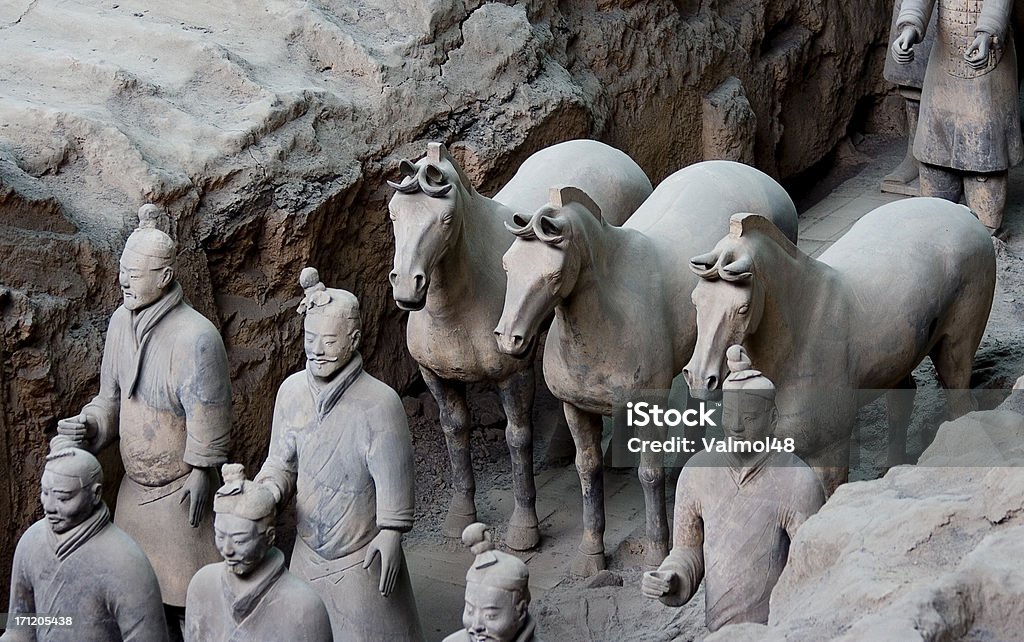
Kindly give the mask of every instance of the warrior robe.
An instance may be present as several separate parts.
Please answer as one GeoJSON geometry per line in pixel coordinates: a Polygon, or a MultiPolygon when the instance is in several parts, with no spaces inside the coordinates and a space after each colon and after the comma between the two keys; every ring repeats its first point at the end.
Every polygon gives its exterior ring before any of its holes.
{"type": "Polygon", "coordinates": [[[324,386],[307,370],[289,376],[280,387],[276,400],[268,458],[255,481],[277,485],[283,502],[296,495],[297,536],[289,570],[310,583],[326,604],[336,641],[423,640],[404,555],[395,588],[386,599],[378,590],[382,563],[378,555],[368,569],[362,569],[366,548],[383,527],[405,533],[412,528],[414,515],[413,454],[407,419],[400,398],[390,387],[363,371],[361,358],[358,354],[324,386]]]}
{"type": "Polygon", "coordinates": [[[260,566],[245,577],[238,577],[229,571],[223,562],[206,566],[194,576],[187,592],[185,642],[281,642],[285,640],[308,642],[329,642],[333,640],[328,613],[317,593],[306,583],[287,571],[284,566],[284,554],[276,548],[271,548],[260,566]]]}
{"type": "Polygon", "coordinates": [[[727,624],[745,622],[768,623],[770,595],[787,561],[789,544],[799,527],[824,504],[824,493],[818,475],[793,454],[773,452],[749,464],[742,463],[734,454],[703,451],[695,455],[683,468],[677,483],[674,512],[673,548],[659,570],[675,571],[680,577],[677,592],[662,596],[661,601],[671,606],[680,606],[690,600],[703,578],[705,582],[706,624],[712,632],[727,624]]]}
{"type": "Polygon", "coordinates": [[[916,30],[919,37],[923,35],[934,5],[938,2],[935,41],[930,54],[922,92],[919,122],[913,154],[921,162],[966,172],[987,173],[1004,171],[1020,163],[1024,156],[1018,102],[1017,65],[1010,24],[1013,0],[903,0],[897,23],[899,32],[909,25],[916,30]],[[982,69],[973,69],[963,57],[980,30],[995,36],[988,64],[982,69]]]}
{"type": "Polygon", "coordinates": [[[15,615],[36,614],[71,617],[71,626],[12,627],[0,638],[5,642],[167,642],[167,627],[157,579],[145,554],[131,538],[111,522],[107,507],[101,503],[101,508],[81,524],[62,534],[55,534],[45,519],[35,522],[18,541],[13,561],[9,622],[13,624],[15,615]]]}
{"type": "Polygon", "coordinates": [[[189,524],[189,500],[181,501],[183,487],[193,467],[216,467],[226,461],[230,444],[231,394],[227,358],[221,337],[214,325],[184,301],[179,283],[174,282],[162,298],[135,313],[119,306],[109,321],[101,369],[100,393],[82,410],[98,418],[98,431],[86,448],[95,453],[118,438],[126,474],[120,486],[114,521],[143,548],[157,573],[165,605],[184,606],[188,582],[199,568],[222,559],[215,546],[212,513],[208,513],[196,529],[189,524]]]}

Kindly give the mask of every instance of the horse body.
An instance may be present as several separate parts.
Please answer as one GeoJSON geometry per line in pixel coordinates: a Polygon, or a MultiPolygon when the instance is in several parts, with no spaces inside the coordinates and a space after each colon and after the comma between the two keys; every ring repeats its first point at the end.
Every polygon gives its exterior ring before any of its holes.
{"type": "MultiPolygon", "coordinates": [[[[969,380],[973,357],[984,331],[994,292],[995,259],[988,233],[966,208],[940,199],[918,198],[886,204],[866,215],[816,261],[808,257],[755,216],[735,217],[730,234],[716,245],[712,253],[693,258],[693,269],[706,279],[693,291],[698,310],[698,344],[684,372],[695,394],[712,387],[700,385],[710,377],[724,375],[724,348],[736,342],[745,346],[752,363],[776,384],[780,414],[776,436],[795,438],[799,453],[821,474],[828,492],[847,479],[849,442],[857,407],[883,389],[912,388],[911,372],[927,356],[931,356],[943,386],[949,389],[950,413],[955,416],[969,410],[969,380]],[[721,273],[724,263],[740,264],[743,272],[721,273]],[[749,307],[743,316],[734,312],[743,306],[749,307]]],[[[910,410],[904,398],[891,394],[890,403],[890,465],[902,459],[910,410]]]]}
{"type": "MultiPolygon", "coordinates": [[[[620,229],[610,226],[585,192],[571,188],[553,189],[549,202],[531,217],[517,216],[511,229],[518,237],[503,257],[508,277],[504,310],[496,331],[500,351],[513,354],[531,344],[548,312],[556,312],[545,343],[544,374],[550,391],[561,400],[577,447],[577,463],[584,495],[584,538],[572,571],[586,576],[604,567],[603,542],[604,519],[600,441],[603,415],[611,415],[614,407],[641,390],[663,390],[666,395],[672,380],[692,351],[695,339],[695,311],[687,298],[698,279],[687,270],[686,257],[726,233],[731,215],[739,211],[758,211],[770,217],[795,240],[797,213],[786,192],[770,178],[752,167],[726,161],[709,161],[684,168],[666,179],[620,229]]],[[[648,533],[647,563],[656,566],[668,552],[668,534],[664,496],[664,472],[659,454],[643,453],[638,473],[644,486],[648,533]]]]}
{"type": "Polygon", "coordinates": [[[601,180],[593,188],[601,192],[602,205],[627,217],[652,190],[649,179],[626,154],[598,142],[580,140],[558,144],[533,154],[493,200],[477,193],[467,177],[439,143],[430,143],[427,156],[414,163],[402,161],[403,183],[391,185],[398,191],[388,204],[396,238],[395,264],[390,277],[396,304],[410,312],[407,327],[407,345],[438,405],[452,465],[453,496],[444,525],[444,534],[459,538],[464,527],[476,521],[475,486],[469,448],[469,413],[464,389],[468,382],[495,381],[508,422],[506,434],[512,460],[515,508],[505,535],[505,543],[518,550],[532,548],[539,540],[535,503],[532,455],[532,410],[534,387],[532,345],[524,359],[495,351],[492,330],[499,317],[506,278],[499,260],[514,238],[505,230],[516,208],[537,208],[544,200],[531,201],[537,191],[534,184],[541,176],[548,180],[601,180]]]}

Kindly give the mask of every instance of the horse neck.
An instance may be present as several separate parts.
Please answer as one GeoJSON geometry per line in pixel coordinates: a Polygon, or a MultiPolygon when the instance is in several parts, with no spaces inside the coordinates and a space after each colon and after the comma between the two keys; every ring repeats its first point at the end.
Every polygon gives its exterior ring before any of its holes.
{"type": "Polygon", "coordinates": [[[427,296],[426,309],[436,314],[491,300],[494,296],[503,297],[503,291],[497,293],[495,285],[504,288],[504,276],[501,264],[501,256],[509,244],[510,234],[503,228],[504,206],[475,192],[467,191],[456,214],[461,218],[459,233],[450,239],[448,249],[434,268],[427,296]],[[487,292],[488,288],[496,292],[487,292]]]}

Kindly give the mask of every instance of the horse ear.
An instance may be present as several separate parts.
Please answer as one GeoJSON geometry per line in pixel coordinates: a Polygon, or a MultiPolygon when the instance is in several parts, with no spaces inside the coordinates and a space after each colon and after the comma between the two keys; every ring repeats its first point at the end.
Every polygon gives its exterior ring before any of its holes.
{"type": "Polygon", "coordinates": [[[513,213],[512,220],[513,224],[517,227],[523,228],[529,226],[531,222],[533,215],[524,214],[518,213],[513,213]]]}
{"type": "Polygon", "coordinates": [[[402,159],[399,164],[399,169],[400,173],[404,176],[415,176],[417,170],[415,165],[408,159],[402,159]]]}
{"type": "Polygon", "coordinates": [[[718,260],[720,253],[714,251],[699,255],[690,259],[689,263],[691,271],[705,279],[708,273],[712,271],[718,260]]]}
{"type": "Polygon", "coordinates": [[[564,232],[566,221],[563,219],[554,218],[543,214],[534,224],[534,228],[538,232],[538,238],[550,244],[559,244],[564,238],[564,232]]]}
{"type": "Polygon", "coordinates": [[[549,203],[557,207],[564,207],[571,203],[577,203],[583,206],[599,221],[603,220],[601,209],[596,203],[588,194],[578,187],[562,185],[564,186],[554,186],[549,189],[549,203]]]}
{"type": "Polygon", "coordinates": [[[752,262],[750,256],[743,256],[724,266],[719,269],[723,279],[730,281],[735,281],[746,280],[752,277],[752,262]]]}
{"type": "Polygon", "coordinates": [[[444,144],[439,142],[429,142],[428,144],[427,155],[429,160],[434,163],[440,163],[445,160],[449,160],[449,154],[444,144]]]}

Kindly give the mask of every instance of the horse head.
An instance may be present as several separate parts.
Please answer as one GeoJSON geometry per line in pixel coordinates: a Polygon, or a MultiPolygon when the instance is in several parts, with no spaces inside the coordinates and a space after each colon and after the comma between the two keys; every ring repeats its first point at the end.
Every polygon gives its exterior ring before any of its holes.
{"type": "Polygon", "coordinates": [[[733,345],[742,345],[746,339],[756,331],[763,317],[765,308],[765,294],[764,281],[756,275],[758,244],[753,237],[743,237],[744,227],[773,225],[768,219],[754,214],[736,214],[731,218],[729,235],[722,239],[712,251],[690,259],[690,269],[701,278],[690,296],[697,313],[697,340],[691,358],[683,370],[683,375],[692,395],[700,400],[717,396],[727,374],[726,350],[733,345]],[[759,219],[756,223],[746,218],[759,219]]]}
{"type": "Polygon", "coordinates": [[[499,352],[515,356],[525,356],[530,350],[542,324],[559,304],[573,292],[580,273],[583,257],[579,228],[585,219],[601,221],[601,210],[586,193],[576,187],[552,187],[549,193],[549,202],[531,216],[515,214],[511,225],[505,225],[516,238],[503,257],[502,262],[507,278],[505,302],[500,320],[494,331],[499,352]]]}
{"type": "Polygon", "coordinates": [[[388,185],[397,191],[389,202],[389,214],[395,239],[394,267],[389,276],[394,298],[399,308],[412,311],[422,309],[425,305],[432,271],[461,232],[462,220],[461,209],[471,188],[467,178],[451,158],[443,144],[433,142],[428,144],[428,154],[415,163],[402,159],[399,168],[404,178],[399,184],[388,180],[388,185]]]}

